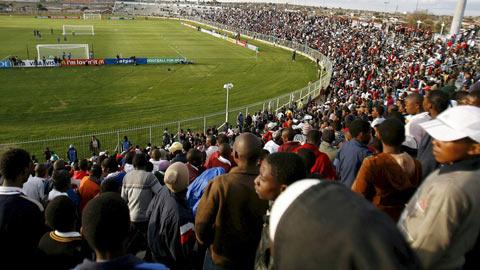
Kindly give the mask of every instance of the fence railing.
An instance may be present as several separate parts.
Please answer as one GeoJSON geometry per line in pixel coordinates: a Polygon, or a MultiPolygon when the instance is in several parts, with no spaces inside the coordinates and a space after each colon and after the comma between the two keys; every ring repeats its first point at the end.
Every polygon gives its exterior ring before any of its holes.
{"type": "MultiPolygon", "coordinates": [[[[209,128],[214,126],[218,127],[225,122],[225,111],[205,115],[188,119],[144,126],[126,128],[107,131],[94,132],[70,136],[56,137],[45,139],[0,144],[0,150],[12,147],[19,147],[25,149],[40,159],[46,146],[62,158],[65,158],[67,150],[70,144],[74,145],[77,150],[79,157],[89,157],[91,154],[89,147],[91,136],[95,135],[100,142],[100,148],[112,152],[118,150],[125,135],[134,144],[139,144],[144,145],[148,143],[152,145],[161,145],[165,128],[171,133],[175,133],[181,129],[185,131],[189,129],[196,132],[204,132],[209,128]]],[[[206,25],[209,27],[232,32],[239,33],[251,39],[261,42],[266,42],[275,46],[280,46],[286,49],[295,50],[300,54],[304,55],[315,61],[319,60],[319,65],[323,68],[318,80],[296,91],[255,103],[235,108],[229,109],[229,123],[236,123],[236,119],[239,112],[246,114],[261,111],[270,110],[278,110],[302,99],[314,98],[320,94],[322,89],[326,88],[329,84],[332,73],[332,65],[328,58],[316,50],[302,44],[236,28],[196,18],[183,18],[190,21],[206,25]]]]}

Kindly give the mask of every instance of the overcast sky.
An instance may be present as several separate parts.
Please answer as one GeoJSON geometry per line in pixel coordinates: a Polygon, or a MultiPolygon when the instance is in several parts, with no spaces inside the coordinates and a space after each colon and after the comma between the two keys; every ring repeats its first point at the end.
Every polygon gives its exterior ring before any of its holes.
{"type": "MultiPolygon", "coordinates": [[[[393,11],[397,10],[401,12],[406,11],[415,11],[418,1],[418,9],[423,10],[428,9],[429,12],[440,15],[453,15],[456,7],[457,0],[379,0],[219,0],[222,2],[266,2],[283,3],[287,2],[293,4],[321,6],[371,10],[395,12],[393,11]]],[[[480,0],[467,0],[467,3],[465,11],[465,16],[480,16],[480,0]]]]}

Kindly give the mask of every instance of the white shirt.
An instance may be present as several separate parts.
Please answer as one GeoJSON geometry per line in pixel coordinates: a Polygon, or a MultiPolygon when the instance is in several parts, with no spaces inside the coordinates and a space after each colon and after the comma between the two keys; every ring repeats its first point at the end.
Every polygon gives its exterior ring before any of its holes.
{"type": "Polygon", "coordinates": [[[277,144],[272,140],[268,141],[264,146],[263,149],[264,149],[270,152],[270,154],[278,152],[279,145],[277,144]]]}
{"type": "Polygon", "coordinates": [[[127,173],[134,170],[134,166],[131,164],[129,164],[125,163],[124,168],[125,173],[127,173]]]}
{"type": "Polygon", "coordinates": [[[48,195],[48,201],[52,201],[55,198],[59,196],[67,196],[68,198],[68,194],[65,192],[63,192],[57,191],[55,188],[51,190],[48,195]]]}
{"type": "Polygon", "coordinates": [[[35,177],[30,176],[27,181],[23,185],[23,193],[29,197],[30,198],[35,200],[39,202],[42,202],[45,198],[45,179],[40,177],[34,176],[35,177]]]}
{"type": "Polygon", "coordinates": [[[382,123],[384,120],[385,122],[385,118],[381,117],[378,117],[374,119],[371,123],[371,127],[373,128],[378,125],[382,123]]]}
{"type": "Polygon", "coordinates": [[[431,120],[431,118],[428,113],[429,112],[425,112],[414,115],[412,115],[408,118],[407,122],[408,121],[405,127],[405,134],[406,138],[404,143],[402,144],[413,149],[417,149],[418,145],[421,141],[421,140],[426,133],[424,129],[420,126],[421,123],[426,122],[431,120]]]}

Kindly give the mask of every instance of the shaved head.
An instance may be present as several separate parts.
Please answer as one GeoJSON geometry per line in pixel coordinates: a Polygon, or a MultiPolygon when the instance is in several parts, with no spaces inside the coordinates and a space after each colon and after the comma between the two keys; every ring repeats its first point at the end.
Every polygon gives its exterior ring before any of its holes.
{"type": "Polygon", "coordinates": [[[251,133],[241,133],[236,139],[233,147],[235,160],[239,162],[236,163],[243,163],[249,165],[257,164],[256,163],[259,157],[260,152],[262,145],[260,139],[251,133]]]}

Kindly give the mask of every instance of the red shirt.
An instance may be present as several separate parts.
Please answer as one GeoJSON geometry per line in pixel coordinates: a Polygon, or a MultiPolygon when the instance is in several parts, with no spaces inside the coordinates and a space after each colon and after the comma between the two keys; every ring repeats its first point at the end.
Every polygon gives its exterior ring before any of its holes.
{"type": "MultiPolygon", "coordinates": [[[[210,164],[212,161],[217,159],[220,155],[221,154],[217,151],[213,153],[212,153],[208,159],[205,163],[205,168],[210,168],[215,167],[210,165],[210,164]]],[[[228,159],[232,165],[232,167],[238,166],[237,165],[234,160],[232,156],[229,158],[228,159]]]]}
{"type": "Polygon", "coordinates": [[[311,169],[310,173],[317,173],[322,177],[331,180],[335,180],[336,178],[336,173],[334,168],[329,158],[326,154],[322,152],[315,146],[311,144],[307,143],[305,143],[305,144],[297,148],[295,152],[296,152],[301,149],[308,149],[312,151],[315,155],[316,156],[316,160],[314,165],[311,169]]]}
{"type": "Polygon", "coordinates": [[[214,159],[209,163],[208,169],[215,167],[220,167],[224,168],[226,173],[228,173],[232,167],[232,165],[223,162],[218,159],[218,157],[214,159]]]}
{"type": "Polygon", "coordinates": [[[292,141],[284,143],[279,147],[277,152],[287,152],[292,153],[296,152],[298,147],[300,147],[300,143],[296,141],[292,141]]]}
{"type": "Polygon", "coordinates": [[[82,180],[84,177],[89,175],[88,171],[83,171],[79,170],[81,171],[75,171],[73,177],[75,179],[82,180]]]}

